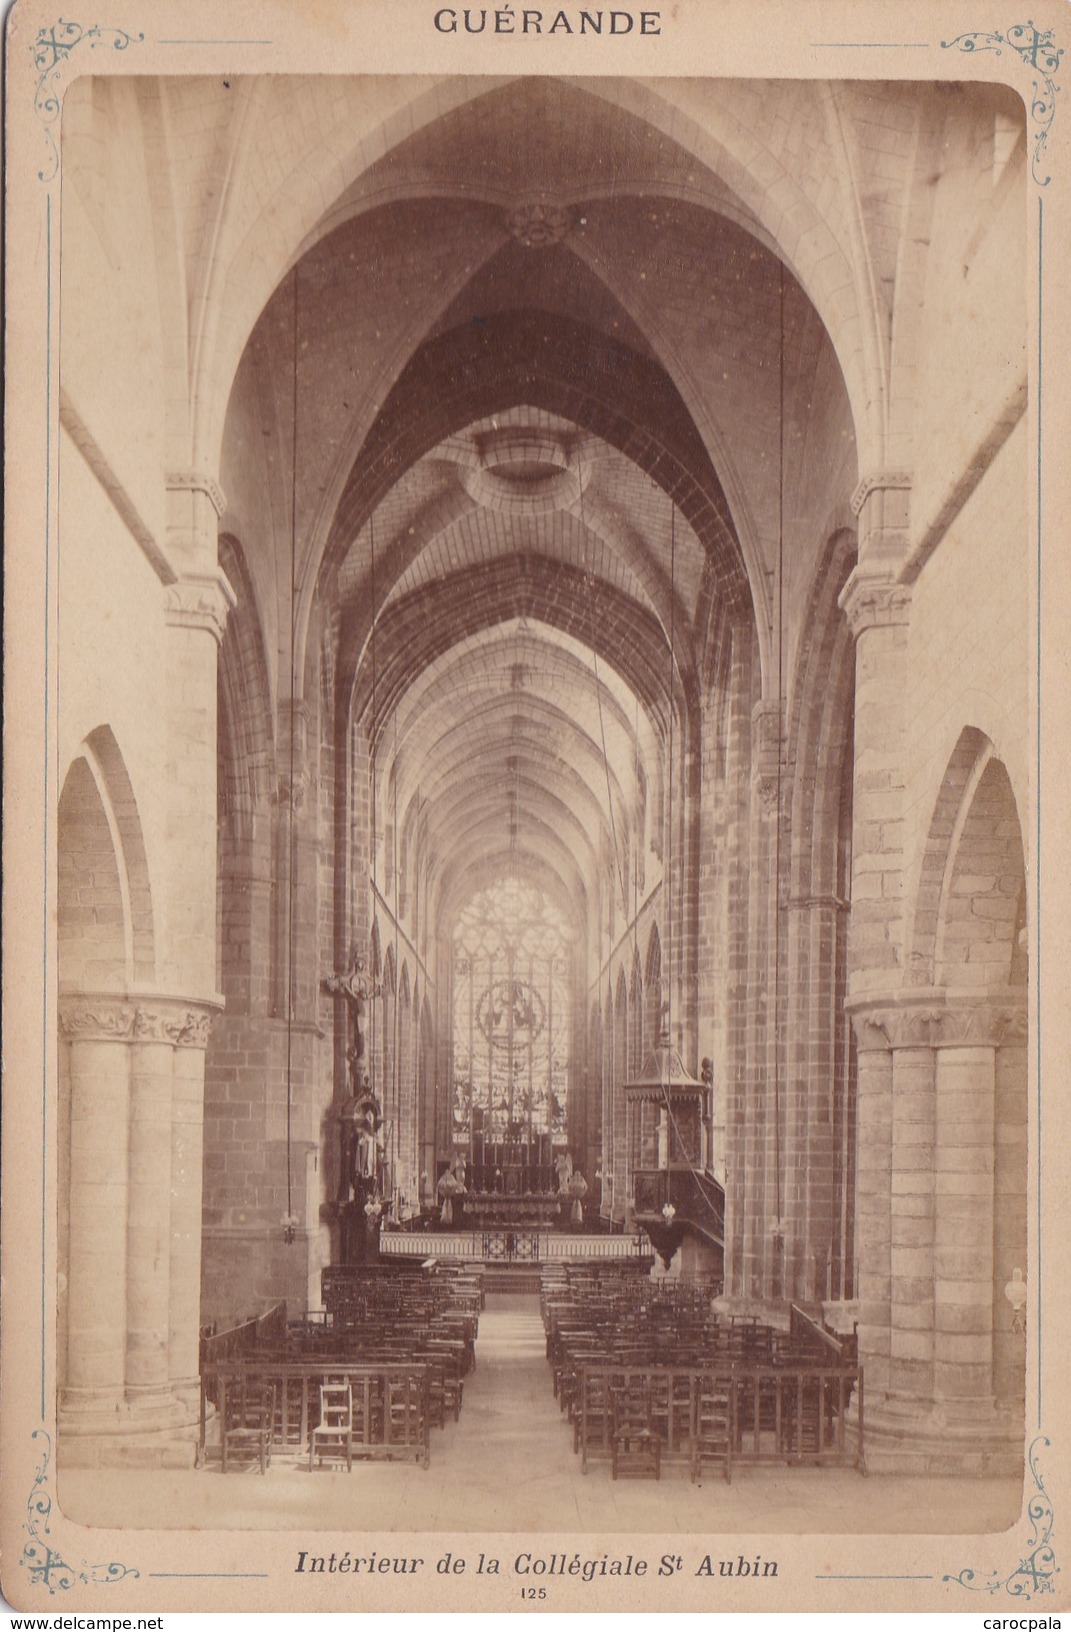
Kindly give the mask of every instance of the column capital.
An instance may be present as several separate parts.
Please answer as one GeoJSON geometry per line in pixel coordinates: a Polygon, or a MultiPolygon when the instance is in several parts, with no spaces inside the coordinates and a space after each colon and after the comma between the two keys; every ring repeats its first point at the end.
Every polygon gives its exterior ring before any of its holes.
{"type": "Polygon", "coordinates": [[[912,993],[911,997],[869,998],[847,1002],[860,1050],[932,1049],[981,1047],[992,1048],[1027,1040],[1027,1001],[1010,993],[977,997],[934,989],[912,993]]]}
{"type": "Polygon", "coordinates": [[[867,472],[860,480],[851,497],[851,508],[858,521],[859,559],[880,560],[886,564],[899,565],[906,551],[910,506],[911,478],[908,472],[901,470],[867,472]]]}
{"type": "Polygon", "coordinates": [[[160,1043],[203,1050],[207,1045],[212,1019],[222,1008],[222,1000],[196,1000],[157,994],[125,994],[83,993],[61,994],[59,1001],[60,1026],[69,1041],[105,1041],[129,1043],[160,1043]]]}
{"type": "Polygon", "coordinates": [[[184,491],[204,494],[210,501],[218,516],[222,516],[226,507],[225,495],[218,481],[207,473],[189,470],[168,472],[165,478],[166,489],[171,492],[184,491]]]}
{"type": "Polygon", "coordinates": [[[229,612],[236,606],[237,596],[221,568],[211,572],[185,575],[166,589],[166,619],[170,626],[203,630],[213,635],[218,644],[222,644],[229,612]]]}
{"type": "Polygon", "coordinates": [[[862,573],[857,565],[853,570],[839,595],[838,602],[848,621],[853,636],[857,641],[861,634],[870,628],[904,626],[909,624],[912,594],[910,586],[895,582],[891,578],[862,573]]]}
{"type": "Polygon", "coordinates": [[[61,995],[59,1001],[59,1020],[64,1036],[71,1041],[106,1041],[129,1042],[133,1037],[136,1008],[128,998],[114,995],[82,993],[70,996],[61,995]]]}

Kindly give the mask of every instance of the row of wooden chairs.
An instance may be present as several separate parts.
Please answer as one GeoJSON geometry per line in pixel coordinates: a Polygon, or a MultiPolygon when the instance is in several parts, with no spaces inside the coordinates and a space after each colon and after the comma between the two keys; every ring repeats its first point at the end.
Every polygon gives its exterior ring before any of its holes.
{"type": "Polygon", "coordinates": [[[664,1456],[687,1459],[696,1479],[707,1461],[718,1461],[728,1479],[734,1456],[748,1461],[797,1460],[862,1464],[862,1374],[854,1363],[854,1351],[796,1308],[788,1331],[778,1330],[752,1315],[721,1318],[711,1310],[711,1284],[651,1283],[629,1275],[569,1273],[544,1277],[542,1307],[555,1394],[572,1425],[574,1446],[585,1469],[588,1455],[609,1455],[614,1476],[626,1471],[659,1478],[664,1456]],[[852,1435],[847,1432],[848,1404],[855,1397],[857,1411],[852,1435]]]}
{"type": "Polygon", "coordinates": [[[693,1481],[700,1479],[707,1465],[716,1465],[729,1482],[734,1463],[806,1462],[865,1468],[862,1372],[857,1367],[825,1369],[809,1365],[749,1371],[717,1367],[644,1367],[600,1364],[584,1365],[574,1417],[574,1445],[586,1473],[589,1459],[609,1456],[614,1479],[623,1471],[660,1477],[663,1458],[671,1456],[688,1464],[693,1481]],[[849,1432],[848,1405],[855,1395],[856,1418],[849,1432]]]}
{"type": "Polygon", "coordinates": [[[321,1274],[321,1295],[324,1307],[333,1318],[344,1317],[349,1309],[358,1304],[372,1303],[379,1308],[420,1306],[426,1310],[462,1312],[477,1318],[485,1303],[482,1268],[465,1265],[454,1266],[435,1261],[421,1265],[401,1259],[394,1263],[368,1266],[327,1266],[321,1274]]]}
{"type": "Polygon", "coordinates": [[[431,1412],[429,1364],[382,1360],[366,1364],[350,1364],[331,1371],[283,1362],[249,1360],[208,1371],[202,1378],[201,1450],[206,1455],[207,1405],[216,1406],[222,1471],[227,1472],[233,1466],[258,1466],[263,1474],[271,1462],[273,1450],[308,1450],[310,1468],[344,1456],[348,1469],[355,1458],[405,1458],[429,1466],[431,1412]]]}
{"type": "Polygon", "coordinates": [[[660,1477],[665,1455],[686,1461],[694,1481],[701,1477],[705,1464],[716,1463],[727,1481],[731,1478],[734,1438],[731,1415],[731,1381],[728,1373],[719,1371],[602,1364],[583,1368],[574,1417],[574,1449],[580,1454],[582,1471],[586,1473],[590,1458],[609,1457],[613,1479],[626,1474],[660,1477]]]}

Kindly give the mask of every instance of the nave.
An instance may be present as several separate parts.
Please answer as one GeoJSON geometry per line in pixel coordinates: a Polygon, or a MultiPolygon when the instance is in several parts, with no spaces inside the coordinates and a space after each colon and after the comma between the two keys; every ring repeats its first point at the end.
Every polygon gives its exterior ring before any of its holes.
{"type": "Polygon", "coordinates": [[[759,1321],[798,1302],[857,1339],[866,1378],[868,1468],[905,1476],[1022,1478],[1037,1258],[1031,1239],[1029,1003],[1034,879],[1024,202],[1031,182],[1022,101],[1001,85],[531,76],[152,77],[131,85],[87,72],[64,101],[62,485],[58,686],[54,1164],[56,1450],[63,1473],[104,1502],[114,1465],[158,1479],[142,1511],[294,1515],[368,1490],[390,1522],[523,1522],[543,1473],[583,1525],[675,1503],[689,1525],[782,1489],[856,1510],[875,1489],[853,1472],[739,1468],[729,1490],[671,1475],[619,1490],[602,1465],[580,1476],[547,1377],[530,1389],[492,1305],[460,1421],[439,1428],[429,1468],[368,1465],[317,1482],[280,1462],[263,1481],[189,1473],[198,1450],[202,1334],[285,1304],[291,1320],[316,1310],[324,1272],[429,1256],[554,1261],[581,1225],[601,1253],[640,1234],[759,1321]],[[1001,344],[978,346],[977,312],[1001,344]],[[85,337],[108,335],[107,368],[85,337]]]}
{"type": "Polygon", "coordinates": [[[468,1535],[520,1532],[567,1537],[597,1533],[710,1535],[980,1533],[1008,1528],[1019,1515],[1022,1487],[1018,1478],[965,1481],[806,1467],[739,1468],[728,1486],[716,1472],[696,1485],[679,1469],[658,1481],[612,1479],[608,1461],[591,1461],[586,1474],[572,1448],[572,1428],[555,1401],[538,1293],[490,1293],[480,1319],[476,1367],[466,1379],[461,1417],[435,1432],[430,1467],[378,1462],[355,1463],[353,1470],[309,1474],[304,1458],[273,1461],[265,1475],[207,1477],[199,1471],[66,1470],[61,1478],[64,1512],[74,1521],[127,1528],[316,1530],[319,1550],[326,1549],[335,1530],[371,1549],[380,1533],[415,1532],[468,1535]]]}

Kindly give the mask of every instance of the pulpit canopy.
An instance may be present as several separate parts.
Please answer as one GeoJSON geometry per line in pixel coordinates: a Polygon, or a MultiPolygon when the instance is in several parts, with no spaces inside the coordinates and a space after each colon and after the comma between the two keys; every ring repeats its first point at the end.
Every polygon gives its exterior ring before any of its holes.
{"type": "Polygon", "coordinates": [[[706,1085],[686,1070],[679,1052],[671,1045],[667,1031],[663,1029],[654,1048],[650,1051],[639,1075],[623,1086],[627,1100],[655,1100],[663,1104],[668,1099],[672,1102],[678,1095],[684,1099],[704,1096],[706,1085]]]}

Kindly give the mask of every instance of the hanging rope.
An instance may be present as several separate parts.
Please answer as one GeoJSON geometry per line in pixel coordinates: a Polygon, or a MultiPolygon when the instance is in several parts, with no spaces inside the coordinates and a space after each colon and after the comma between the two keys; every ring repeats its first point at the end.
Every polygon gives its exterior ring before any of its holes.
{"type": "Polygon", "coordinates": [[[582,464],[578,445],[577,460],[579,489],[580,517],[584,538],[585,577],[588,589],[587,606],[589,621],[589,643],[592,653],[603,763],[606,783],[609,818],[613,850],[614,869],[621,892],[622,908],[627,923],[629,915],[627,870],[623,867],[617,834],[612,795],[612,787],[606,737],[602,692],[596,641],[596,625],[594,613],[595,574],[593,566],[589,563],[587,546],[588,534],[585,514],[582,464]]]}
{"type": "Polygon", "coordinates": [[[286,1001],[286,1167],[288,1231],[293,1216],[292,1127],[293,1115],[292,1066],[292,1043],[294,996],[294,953],[293,949],[295,844],[294,823],[295,786],[296,658],[296,508],[298,441],[298,269],[295,265],[292,292],[292,410],[290,572],[290,638],[288,820],[287,970],[286,1001]]]}
{"type": "MultiPolygon", "coordinates": [[[[667,698],[669,713],[668,793],[669,815],[666,844],[667,920],[667,1033],[672,1043],[672,958],[674,923],[673,853],[673,792],[675,779],[673,681],[675,665],[675,612],[676,604],[675,579],[676,505],[671,500],[670,557],[670,587],[671,591],[668,687],[667,698]]],[[[667,1164],[673,1160],[673,1135],[694,1179],[702,1177],[689,1152],[673,1110],[669,1083],[661,1083],[663,1100],[669,1123],[667,1131],[667,1164]]],[[[712,1217],[720,1223],[719,1214],[710,1201],[701,1183],[695,1186],[712,1217]]],[[[683,875],[680,892],[683,898],[683,875]]]]}
{"type": "Polygon", "coordinates": [[[668,803],[666,837],[666,865],[665,869],[667,926],[666,949],[666,1002],[667,1032],[672,1039],[673,971],[673,903],[673,800],[675,771],[674,762],[674,714],[673,693],[675,630],[675,501],[671,501],[670,556],[670,627],[668,651],[667,698],[668,720],[668,803]]]}
{"type": "Polygon", "coordinates": [[[778,1221],[783,1217],[781,1154],[781,1053],[780,1026],[781,980],[780,890],[781,884],[782,734],[784,637],[783,596],[784,574],[784,480],[785,324],[784,314],[785,292],[784,263],[779,261],[779,473],[778,514],[778,586],[776,607],[777,629],[777,750],[774,895],[774,1087],[775,1109],[774,1125],[775,1189],[778,1221]]]}
{"type": "MultiPolygon", "coordinates": [[[[584,544],[585,576],[588,593],[589,642],[592,654],[602,753],[613,855],[613,870],[621,892],[622,910],[627,927],[629,917],[629,906],[627,865],[623,863],[615,818],[596,636],[595,601],[595,570],[588,556],[588,532],[585,512],[583,471],[579,444],[577,454],[580,515],[584,544]]],[[[611,1171],[611,1211],[613,1206],[614,1136],[616,1129],[616,1097],[611,1088],[609,1098],[610,1120],[610,1159],[602,1164],[611,1171]]],[[[612,988],[610,964],[613,955],[611,934],[608,919],[606,971],[612,988]]],[[[638,923],[635,915],[632,923],[634,959],[638,961],[638,923]]],[[[626,1052],[625,1071],[627,1075],[628,1027],[626,1010],[625,1046],[626,1052]]],[[[601,967],[599,985],[601,990],[601,967]]],[[[605,1136],[605,1115],[603,1125],[605,1136]]]]}
{"type": "MultiPolygon", "coordinates": [[[[374,923],[378,899],[378,782],[376,766],[378,741],[376,628],[378,619],[378,609],[376,597],[376,561],[373,510],[369,518],[370,565],[372,620],[370,635],[372,680],[369,778],[371,786],[372,881],[373,885],[372,911],[374,923]]],[[[374,994],[370,1006],[368,1078],[374,1089],[378,1035],[378,1004],[374,994]]],[[[371,974],[374,993],[382,972],[375,967],[375,953],[378,947],[370,947],[371,974]]]]}
{"type": "Polygon", "coordinates": [[[394,952],[394,968],[395,990],[393,1006],[393,1026],[391,1082],[393,1110],[390,1135],[391,1184],[392,1200],[396,1198],[398,1193],[396,1164],[399,1144],[398,1123],[400,1116],[400,1018],[401,996],[399,926],[400,910],[400,861],[398,835],[398,716],[395,708],[394,717],[394,745],[392,770],[393,792],[394,952]]]}

